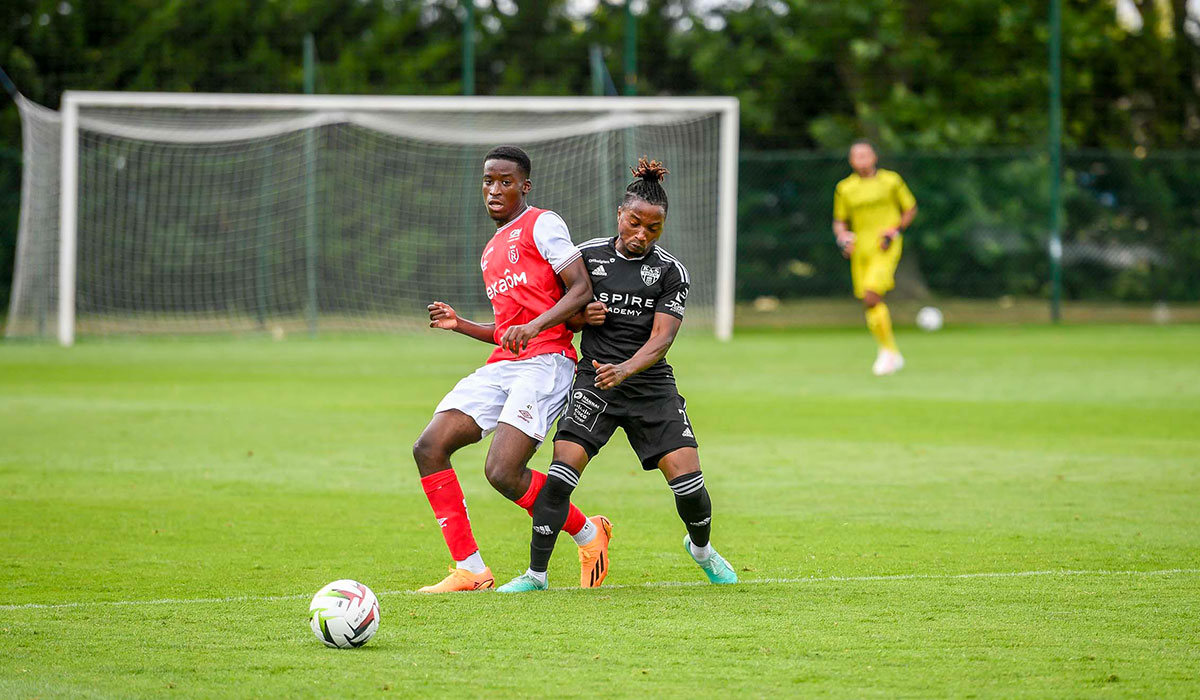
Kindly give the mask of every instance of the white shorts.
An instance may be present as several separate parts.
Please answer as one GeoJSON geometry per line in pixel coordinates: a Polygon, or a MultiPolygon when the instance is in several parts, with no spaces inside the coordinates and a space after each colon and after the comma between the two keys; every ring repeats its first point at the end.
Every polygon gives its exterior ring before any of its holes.
{"type": "Polygon", "coordinates": [[[437,406],[435,413],[456,409],[473,418],[485,436],[493,432],[499,422],[512,425],[537,441],[539,447],[551,426],[564,409],[574,377],[575,363],[562,354],[542,354],[523,360],[509,360],[486,364],[458,382],[437,406]]]}

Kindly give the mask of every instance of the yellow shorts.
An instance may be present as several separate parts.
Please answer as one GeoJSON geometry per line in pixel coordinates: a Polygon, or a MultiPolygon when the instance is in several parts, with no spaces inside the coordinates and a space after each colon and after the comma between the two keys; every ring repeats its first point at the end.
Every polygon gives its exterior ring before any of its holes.
{"type": "Polygon", "coordinates": [[[857,243],[850,259],[852,279],[855,297],[862,299],[868,290],[883,295],[895,287],[894,274],[901,255],[903,236],[897,236],[886,252],[879,249],[879,238],[865,238],[857,243]]]}

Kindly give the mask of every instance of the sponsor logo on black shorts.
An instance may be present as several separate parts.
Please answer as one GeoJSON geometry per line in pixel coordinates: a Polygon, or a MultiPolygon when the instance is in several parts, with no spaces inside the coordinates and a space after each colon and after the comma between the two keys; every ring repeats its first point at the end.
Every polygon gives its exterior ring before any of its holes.
{"type": "Polygon", "coordinates": [[[577,389],[572,392],[570,404],[568,408],[568,416],[571,421],[589,431],[594,429],[599,415],[607,409],[608,403],[593,392],[585,389],[577,389]]]}

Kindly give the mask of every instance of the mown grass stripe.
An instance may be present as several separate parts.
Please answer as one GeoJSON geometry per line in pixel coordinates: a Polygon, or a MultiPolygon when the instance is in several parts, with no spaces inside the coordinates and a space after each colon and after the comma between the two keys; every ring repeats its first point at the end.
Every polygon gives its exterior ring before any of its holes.
{"type": "MultiPolygon", "coordinates": [[[[918,580],[958,580],[1031,577],[1112,576],[1163,576],[1200,574],[1200,568],[1171,568],[1152,570],[1036,570],[1013,572],[982,572],[951,574],[911,574],[778,578],[760,578],[740,581],[737,585],[760,584],[773,584],[788,585],[851,582],[880,582],[918,580]]],[[[266,602],[304,599],[311,597],[305,593],[267,596],[236,596],[217,598],[163,599],[116,601],[84,601],[46,604],[40,603],[0,604],[0,611],[35,609],[63,609],[67,608],[171,605],[223,604],[245,602],[266,602]]],[[[601,590],[703,586],[713,585],[705,581],[680,582],[660,581],[634,584],[620,584],[603,586],[601,590]]],[[[424,595],[412,590],[381,591],[378,596],[424,595]]],[[[582,589],[568,587],[550,588],[551,592],[577,591],[582,589]]]]}

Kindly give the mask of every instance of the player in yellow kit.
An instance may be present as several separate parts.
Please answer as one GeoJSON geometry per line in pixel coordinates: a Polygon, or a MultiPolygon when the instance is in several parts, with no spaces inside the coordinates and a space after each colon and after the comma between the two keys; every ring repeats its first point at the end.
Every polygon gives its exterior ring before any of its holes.
{"type": "Polygon", "coordinates": [[[893,374],[905,365],[895,341],[889,311],[883,300],[884,295],[894,287],[894,275],[902,250],[902,232],[911,224],[917,213],[916,199],[897,172],[877,168],[877,153],[868,141],[857,141],[850,148],[849,161],[854,173],[839,182],[835,189],[833,230],[844,256],[849,259],[855,296],[863,301],[867,323],[880,348],[872,370],[876,376],[893,374]]]}

